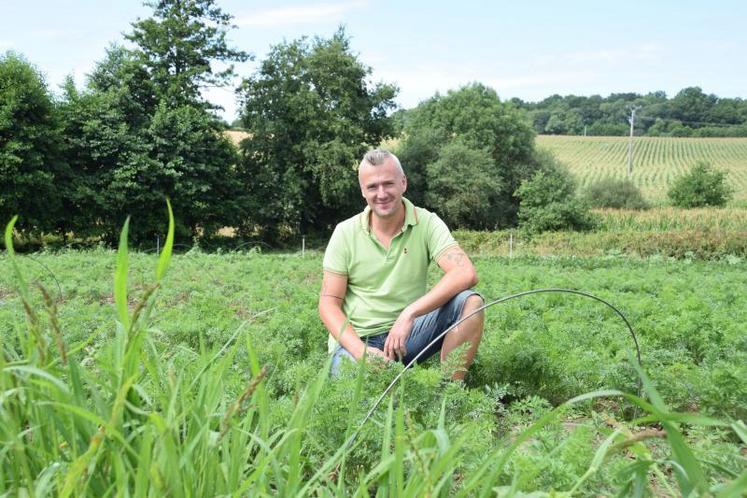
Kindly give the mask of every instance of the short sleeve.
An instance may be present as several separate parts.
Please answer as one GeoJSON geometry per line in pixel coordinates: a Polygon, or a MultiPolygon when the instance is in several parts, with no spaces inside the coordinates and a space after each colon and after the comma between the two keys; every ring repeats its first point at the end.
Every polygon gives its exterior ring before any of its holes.
{"type": "Polygon", "coordinates": [[[323,263],[323,269],[329,271],[343,275],[348,275],[349,257],[349,252],[341,225],[337,225],[330,239],[324,254],[323,263]]]}
{"type": "Polygon", "coordinates": [[[431,214],[428,230],[428,251],[432,261],[436,262],[445,250],[457,244],[457,243],[447,226],[436,214],[431,214]]]}

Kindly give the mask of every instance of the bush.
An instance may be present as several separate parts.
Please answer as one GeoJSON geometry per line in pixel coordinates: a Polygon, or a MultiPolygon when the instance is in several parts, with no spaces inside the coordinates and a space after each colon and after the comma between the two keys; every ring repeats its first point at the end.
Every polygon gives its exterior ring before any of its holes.
{"type": "Polygon", "coordinates": [[[542,159],[542,167],[530,179],[522,183],[516,193],[521,202],[518,215],[520,227],[529,234],[534,234],[546,231],[553,231],[570,229],[575,230],[584,230],[592,228],[594,224],[593,219],[586,205],[575,197],[575,183],[568,170],[551,157],[547,156],[542,159]]]}
{"type": "Polygon", "coordinates": [[[426,203],[430,206],[439,206],[438,211],[440,215],[449,226],[466,226],[482,229],[490,229],[495,228],[491,221],[499,218],[501,214],[493,212],[501,202],[499,198],[503,185],[502,179],[494,170],[494,164],[489,152],[483,149],[474,149],[455,140],[441,149],[437,160],[426,165],[426,174],[428,189],[425,196],[426,203]]]}
{"type": "Polygon", "coordinates": [[[726,173],[718,170],[713,170],[709,162],[699,160],[688,173],[678,178],[669,190],[667,194],[673,205],[679,207],[688,208],[712,206],[724,206],[732,198],[733,188],[726,182],[726,173]]]}
{"type": "Polygon", "coordinates": [[[583,194],[583,198],[591,207],[600,208],[639,209],[646,209],[648,206],[641,193],[640,189],[629,179],[617,179],[610,177],[606,177],[591,184],[586,188],[583,194]]]}

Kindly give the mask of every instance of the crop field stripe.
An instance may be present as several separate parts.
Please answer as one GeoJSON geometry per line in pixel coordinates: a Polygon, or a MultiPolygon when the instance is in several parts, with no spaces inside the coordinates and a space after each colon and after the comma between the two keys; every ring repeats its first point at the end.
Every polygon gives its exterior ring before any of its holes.
{"type": "MultiPolygon", "coordinates": [[[[633,152],[633,180],[651,200],[663,200],[670,184],[678,177],[685,173],[699,160],[709,161],[715,168],[728,172],[728,181],[735,187],[735,201],[747,201],[747,138],[685,138],[663,137],[635,137],[633,152]]],[[[617,178],[626,178],[628,137],[595,137],[549,136],[539,135],[536,144],[552,152],[560,161],[567,165],[581,186],[585,186],[603,177],[610,176],[617,178]]]]}

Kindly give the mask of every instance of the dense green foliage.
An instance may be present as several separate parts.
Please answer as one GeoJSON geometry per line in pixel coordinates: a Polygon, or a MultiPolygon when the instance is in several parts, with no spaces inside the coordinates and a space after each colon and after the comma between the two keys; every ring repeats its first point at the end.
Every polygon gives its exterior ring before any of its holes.
{"type": "Polygon", "coordinates": [[[24,213],[24,218],[19,226],[27,230],[55,230],[61,222],[62,199],[65,195],[64,186],[57,184],[67,173],[60,149],[60,133],[58,116],[40,73],[24,59],[12,52],[0,56],[0,219],[7,220],[19,212],[24,213]]]}
{"type": "Polygon", "coordinates": [[[647,209],[647,204],[642,195],[640,190],[630,178],[620,179],[609,177],[605,177],[588,185],[583,191],[582,196],[589,205],[595,208],[639,209],[647,209]]]}
{"type": "Polygon", "coordinates": [[[251,130],[251,138],[243,141],[241,146],[245,171],[247,216],[243,223],[246,231],[261,230],[267,239],[275,239],[283,227],[306,233],[312,230],[325,229],[361,208],[356,169],[365,151],[376,146],[392,133],[392,126],[386,112],[394,107],[395,87],[385,84],[372,85],[367,80],[371,72],[351,50],[347,36],[341,29],[331,39],[297,40],[274,46],[254,75],[244,81],[241,91],[243,102],[242,112],[244,128],[251,130]]]}
{"type": "Polygon", "coordinates": [[[688,208],[712,206],[725,206],[733,194],[733,189],[728,183],[724,172],[712,169],[711,165],[704,161],[700,161],[691,168],[689,172],[676,180],[668,191],[668,196],[674,206],[688,208]]]}
{"type": "Polygon", "coordinates": [[[435,161],[426,165],[425,176],[428,187],[424,201],[429,206],[437,207],[437,211],[441,217],[449,226],[460,227],[489,228],[492,221],[500,218],[499,208],[501,204],[499,196],[502,186],[502,179],[494,174],[494,161],[488,151],[471,148],[457,140],[444,146],[435,161]]]}
{"type": "Polygon", "coordinates": [[[527,111],[536,132],[543,134],[615,136],[627,135],[630,129],[629,120],[631,107],[637,107],[635,126],[636,135],[683,137],[747,137],[747,101],[740,98],[720,98],[712,94],[705,94],[700,87],[687,87],[670,99],[661,91],[646,94],[626,93],[612,94],[607,97],[596,95],[588,97],[570,95],[566,96],[554,95],[536,103],[528,103],[516,98],[511,100],[516,106],[527,111]]]}
{"type": "MultiPolygon", "coordinates": [[[[738,497],[744,489],[743,425],[728,423],[746,416],[747,394],[743,389],[747,351],[740,325],[745,321],[744,265],[616,258],[528,259],[476,258],[483,294],[489,299],[532,288],[553,286],[581,288],[611,301],[625,312],[638,333],[645,368],[653,376],[646,388],[651,405],[634,415],[634,400],[609,391],[595,400],[552,407],[580,393],[599,388],[637,391],[637,376],[628,358],[633,345],[620,318],[599,303],[576,296],[539,294],[499,305],[488,310],[485,337],[466,386],[448,382],[434,361],[407,373],[401,386],[361,430],[354,448],[341,454],[338,450],[398,368],[355,370],[336,382],[326,382],[324,329],[315,313],[321,255],[204,254],[197,251],[173,258],[170,275],[154,255],[121,252],[115,265],[112,251],[48,253],[16,260],[25,280],[39,281],[49,290],[49,299],[27,291],[21,293],[34,314],[25,317],[12,272],[0,273],[0,390],[6,394],[1,414],[0,437],[12,451],[0,453],[0,492],[94,496],[116,491],[138,496],[169,493],[190,495],[247,494],[366,496],[373,490],[384,496],[473,496],[498,486],[501,493],[553,490],[578,495],[630,495],[635,486],[676,495],[709,488],[738,497]],[[153,301],[152,273],[162,282],[153,301]]],[[[13,267],[4,255],[0,263],[13,267]]]]}
{"type": "MultiPolygon", "coordinates": [[[[230,16],[221,13],[212,0],[164,1],[153,4],[155,17],[136,22],[130,39],[137,44],[132,50],[114,46],[92,72],[84,90],[77,90],[69,78],[61,100],[55,109],[38,77],[28,68],[24,70],[26,84],[19,81],[3,86],[13,93],[3,97],[9,125],[1,151],[11,168],[2,180],[8,182],[2,214],[21,214],[20,230],[58,228],[64,234],[71,230],[77,237],[96,237],[114,243],[121,222],[130,214],[140,221],[131,234],[136,241],[155,245],[164,197],[171,197],[179,214],[178,238],[185,241],[223,226],[239,223],[241,212],[237,203],[241,188],[237,153],[223,133],[224,127],[199,92],[201,84],[224,82],[232,73],[228,70],[214,74],[210,66],[213,61],[245,60],[246,54],[226,47],[226,28],[230,16]],[[25,202],[10,202],[22,196],[25,202]]],[[[11,57],[8,62],[16,73],[23,62],[11,57]]]]}
{"type": "Polygon", "coordinates": [[[494,90],[480,84],[473,84],[443,95],[436,95],[408,112],[403,132],[405,136],[396,151],[409,177],[408,196],[426,207],[439,210],[447,200],[451,203],[443,214],[451,219],[466,223],[465,228],[493,228],[515,225],[519,203],[514,194],[522,181],[529,178],[540,166],[534,154],[533,132],[521,115],[513,106],[501,102],[494,90]],[[476,177],[474,182],[466,179],[468,170],[473,170],[476,177]]]}
{"type": "Polygon", "coordinates": [[[572,230],[586,230],[592,227],[594,223],[593,218],[588,211],[588,207],[577,198],[575,181],[565,167],[548,155],[542,154],[542,167],[529,179],[524,181],[519,187],[516,194],[520,201],[519,214],[519,225],[526,233],[535,234],[547,231],[572,230]]]}

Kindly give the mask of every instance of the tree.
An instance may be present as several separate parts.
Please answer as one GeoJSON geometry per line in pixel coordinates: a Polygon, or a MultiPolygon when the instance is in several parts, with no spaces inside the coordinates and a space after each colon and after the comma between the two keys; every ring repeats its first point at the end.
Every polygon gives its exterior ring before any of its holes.
{"type": "Polygon", "coordinates": [[[580,134],[583,129],[582,121],[578,113],[567,109],[558,109],[550,114],[549,118],[545,127],[544,132],[550,134],[580,134]]]}
{"type": "Polygon", "coordinates": [[[438,206],[438,213],[449,226],[468,227],[483,229],[492,229],[491,221],[500,217],[500,213],[492,212],[500,205],[499,198],[503,186],[502,179],[494,174],[494,162],[488,150],[474,149],[458,141],[454,141],[441,148],[437,159],[426,165],[428,190],[424,199],[429,206],[438,206]]]}
{"type": "MultiPolygon", "coordinates": [[[[143,135],[157,106],[152,83],[148,74],[131,51],[115,46],[108,49],[106,58],[97,64],[88,79],[86,88],[80,92],[70,78],[64,85],[64,96],[60,106],[64,126],[63,131],[65,152],[75,179],[70,199],[74,207],[68,214],[78,236],[103,236],[112,243],[116,241],[119,228],[129,213],[140,218],[140,209],[130,210],[130,202],[140,197],[132,191],[140,187],[138,173],[145,177],[146,171],[148,144],[143,135]]],[[[148,232],[152,229],[147,219],[138,219],[138,223],[133,225],[135,237],[139,238],[141,230],[148,232]]],[[[153,209],[148,204],[144,210],[153,209]]]]}
{"type": "Polygon", "coordinates": [[[724,172],[712,169],[710,163],[703,161],[698,161],[688,173],[676,179],[668,192],[668,197],[676,207],[690,208],[712,206],[725,206],[733,194],[733,188],[726,182],[726,176],[724,172]]]}
{"type": "Polygon", "coordinates": [[[348,38],[341,28],[331,39],[303,39],[275,45],[259,68],[242,86],[244,128],[251,130],[251,138],[243,142],[242,149],[247,185],[245,198],[250,209],[245,230],[260,228],[268,239],[277,239],[279,229],[284,227],[303,231],[328,228],[330,224],[360,208],[361,202],[357,183],[356,168],[366,149],[377,145],[394,131],[392,122],[386,112],[394,107],[395,86],[381,83],[372,85],[367,80],[371,72],[351,51],[348,38]]]}
{"type": "Polygon", "coordinates": [[[4,225],[13,215],[20,214],[18,229],[41,231],[60,227],[62,208],[61,198],[66,186],[67,170],[60,154],[60,139],[59,124],[54,105],[48,93],[42,77],[36,69],[19,55],[8,53],[0,58],[0,219],[4,225]]]}
{"type": "Polygon", "coordinates": [[[713,95],[706,95],[700,87],[689,87],[682,90],[674,97],[670,103],[672,118],[683,121],[692,127],[696,127],[701,123],[706,121],[712,109],[717,102],[717,98],[713,95]]]}
{"type": "Polygon", "coordinates": [[[250,55],[242,51],[229,47],[226,38],[232,16],[225,13],[215,5],[215,0],[158,0],[145,3],[154,9],[152,17],[133,23],[133,32],[125,37],[139,46],[138,54],[153,80],[159,99],[164,100],[170,105],[203,102],[199,91],[206,85],[226,85],[235,74],[232,62],[242,62],[250,59],[250,55]],[[223,69],[215,71],[212,64],[216,61],[229,64],[223,69]]]}
{"type": "Polygon", "coordinates": [[[86,91],[78,92],[70,82],[67,86],[62,111],[65,117],[66,152],[76,176],[72,199],[77,208],[75,222],[79,234],[102,234],[113,243],[124,219],[129,215],[138,220],[129,227],[132,238],[137,241],[154,241],[156,235],[162,232],[164,197],[170,197],[178,214],[177,237],[182,240],[189,240],[201,233],[208,234],[219,226],[238,222],[240,211],[235,204],[240,192],[236,152],[222,133],[224,127],[218,119],[200,105],[172,105],[156,96],[155,85],[137,53],[113,46],[91,74],[86,91]]]}
{"type": "MultiPolygon", "coordinates": [[[[163,204],[163,193],[169,195],[173,200],[174,208],[180,211],[181,222],[189,232],[189,236],[193,238],[201,234],[210,235],[223,226],[237,226],[242,218],[240,198],[243,187],[237,170],[238,156],[233,146],[224,134],[224,125],[202,110],[191,106],[183,106],[172,108],[161,102],[144,134],[150,146],[147,157],[158,165],[158,175],[152,189],[139,187],[150,195],[149,207],[163,204]]],[[[162,210],[152,209],[148,215],[155,215],[153,225],[158,226],[158,217],[162,217],[162,210]]]]}
{"type": "MultiPolygon", "coordinates": [[[[443,198],[443,185],[453,182],[437,179],[442,183],[430,185],[437,180],[436,174],[448,174],[449,170],[443,162],[446,156],[456,160],[458,155],[469,159],[470,165],[481,164],[475,174],[493,180],[473,187],[482,191],[477,194],[481,199],[491,198],[491,209],[483,212],[479,224],[471,225],[472,221],[461,227],[503,227],[515,224],[518,207],[518,201],[513,195],[522,180],[529,177],[537,167],[534,161],[534,134],[526,117],[512,106],[501,102],[495,91],[478,83],[449,92],[445,96],[436,95],[408,113],[408,120],[405,127],[405,138],[397,151],[410,180],[408,187],[418,196],[421,192],[427,208],[436,209],[442,206],[431,202],[443,198]],[[445,150],[449,153],[443,155],[443,149],[453,143],[459,143],[459,147],[445,150]],[[424,179],[425,185],[414,185],[413,178],[424,179]],[[484,162],[485,153],[490,159],[489,163],[484,162]],[[499,191],[494,190],[500,184],[499,191]]],[[[467,223],[463,216],[459,220],[467,223]]]]}
{"type": "Polygon", "coordinates": [[[591,228],[594,224],[594,220],[585,204],[579,201],[575,196],[576,187],[574,179],[565,167],[547,154],[540,154],[539,161],[541,166],[530,179],[524,181],[516,192],[520,200],[520,207],[518,215],[520,227],[529,234],[535,234],[547,231],[568,230],[585,230],[591,228]]]}

